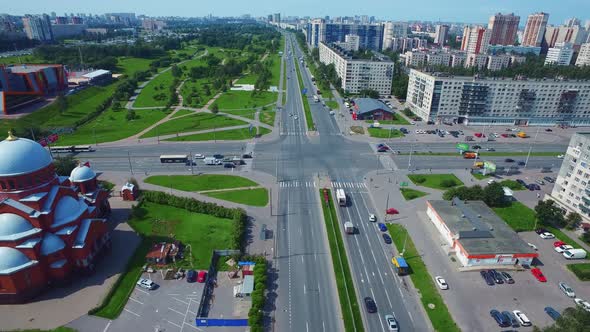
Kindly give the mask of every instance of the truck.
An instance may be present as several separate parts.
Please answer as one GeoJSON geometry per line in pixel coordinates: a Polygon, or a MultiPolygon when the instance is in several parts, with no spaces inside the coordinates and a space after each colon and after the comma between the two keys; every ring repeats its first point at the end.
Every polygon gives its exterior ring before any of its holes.
{"type": "Polygon", "coordinates": [[[354,234],[355,232],[355,228],[352,222],[348,221],[344,223],[344,227],[346,235],[347,234],[354,234]]]}
{"type": "Polygon", "coordinates": [[[347,204],[346,194],[345,193],[343,189],[337,189],[336,192],[336,196],[339,206],[346,206],[347,204]]]}
{"type": "Polygon", "coordinates": [[[319,97],[316,95],[314,95],[313,98],[315,102],[319,102],[319,97]]]}
{"type": "Polygon", "coordinates": [[[463,158],[466,159],[477,159],[478,154],[476,152],[468,151],[463,153],[463,158]]]}
{"type": "Polygon", "coordinates": [[[214,157],[207,157],[203,160],[206,165],[220,165],[222,162],[216,158],[214,157]]]}
{"type": "Polygon", "coordinates": [[[407,274],[409,270],[409,265],[408,267],[407,263],[403,257],[399,256],[395,256],[391,259],[397,274],[401,276],[407,274]]]}
{"type": "Polygon", "coordinates": [[[583,259],[587,256],[587,252],[585,250],[581,249],[568,249],[570,250],[566,250],[561,254],[567,259],[583,259]]]}

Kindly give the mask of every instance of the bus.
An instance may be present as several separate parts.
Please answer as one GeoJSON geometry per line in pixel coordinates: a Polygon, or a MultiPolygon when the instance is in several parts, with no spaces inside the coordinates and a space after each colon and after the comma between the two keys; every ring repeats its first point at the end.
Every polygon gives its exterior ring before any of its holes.
{"type": "Polygon", "coordinates": [[[188,160],[188,155],[184,154],[185,155],[161,155],[160,158],[161,163],[187,163],[189,159],[188,160]]]}
{"type": "Polygon", "coordinates": [[[397,256],[396,256],[392,258],[392,262],[395,268],[397,274],[401,276],[406,275],[409,271],[409,267],[406,262],[404,258],[397,256]]]}
{"type": "Polygon", "coordinates": [[[79,145],[77,146],[54,146],[50,147],[51,152],[62,153],[67,153],[86,152],[91,152],[95,151],[91,146],[87,145],[79,145]]]}

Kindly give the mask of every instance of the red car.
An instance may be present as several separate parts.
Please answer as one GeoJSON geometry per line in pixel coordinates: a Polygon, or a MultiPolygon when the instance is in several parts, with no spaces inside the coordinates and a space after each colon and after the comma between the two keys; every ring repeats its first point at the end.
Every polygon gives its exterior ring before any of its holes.
{"type": "Polygon", "coordinates": [[[538,281],[543,282],[547,282],[547,280],[545,276],[543,275],[542,271],[538,268],[534,268],[530,270],[532,271],[531,272],[538,281]]]}
{"type": "Polygon", "coordinates": [[[506,138],[510,137],[506,134],[501,134],[501,137],[506,138]]]}
{"type": "Polygon", "coordinates": [[[206,278],[207,272],[202,270],[198,272],[197,278],[197,282],[200,283],[204,283],[206,278]]]}
{"type": "Polygon", "coordinates": [[[557,241],[553,243],[554,248],[555,247],[559,247],[563,245],[566,245],[566,243],[562,241],[557,241]]]}
{"type": "Polygon", "coordinates": [[[386,213],[389,214],[399,214],[399,211],[394,208],[390,208],[386,210],[386,213]]]}

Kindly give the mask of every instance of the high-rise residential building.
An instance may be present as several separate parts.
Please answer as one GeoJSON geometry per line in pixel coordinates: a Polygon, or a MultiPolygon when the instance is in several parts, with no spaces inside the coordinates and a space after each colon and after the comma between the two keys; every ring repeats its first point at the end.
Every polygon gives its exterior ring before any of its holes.
{"type": "Polygon", "coordinates": [[[435,32],[434,43],[443,46],[445,45],[448,35],[449,30],[449,26],[447,25],[436,25],[435,32]]]}
{"type": "Polygon", "coordinates": [[[585,43],[581,45],[579,52],[578,57],[576,61],[576,66],[590,66],[590,43],[585,43]]]}
{"type": "Polygon", "coordinates": [[[408,24],[404,22],[385,22],[383,25],[383,49],[393,49],[393,38],[406,38],[408,30],[408,24]]]}
{"type": "Polygon", "coordinates": [[[570,43],[558,43],[553,47],[548,49],[547,55],[545,61],[544,65],[570,65],[574,52],[573,45],[570,43]]]}
{"type": "Polygon", "coordinates": [[[588,167],[590,164],[590,156],[588,152],[590,148],[590,133],[582,132],[574,134],[571,138],[559,171],[552,191],[550,195],[546,195],[544,199],[550,199],[555,201],[555,203],[567,213],[576,212],[582,216],[584,222],[590,222],[590,171],[588,167]]]}
{"type": "Polygon", "coordinates": [[[541,46],[541,45],[547,24],[549,15],[548,13],[539,12],[529,15],[526,24],[521,44],[524,46],[541,46]]]}
{"type": "Polygon", "coordinates": [[[468,53],[481,54],[485,54],[489,45],[491,31],[481,26],[469,27],[471,26],[465,26],[462,41],[461,50],[468,53]]]}
{"type": "Polygon", "coordinates": [[[336,46],[329,45],[320,41],[319,50],[319,57],[321,62],[327,65],[333,64],[335,68],[336,72],[342,83],[342,88],[345,92],[356,94],[363,90],[369,89],[377,91],[381,95],[390,95],[393,75],[394,62],[385,57],[380,58],[376,57],[373,59],[355,59],[347,52],[336,46]]]}
{"type": "Polygon", "coordinates": [[[551,126],[559,124],[586,126],[590,125],[590,116],[587,105],[590,101],[590,80],[573,80],[510,78],[467,76],[453,76],[446,74],[433,74],[412,69],[410,73],[406,103],[414,113],[425,121],[452,122],[473,125],[498,125],[503,126],[512,125],[551,126]]]}
{"type": "Polygon", "coordinates": [[[49,41],[53,40],[53,34],[51,28],[51,24],[49,16],[45,14],[41,15],[27,15],[22,18],[25,32],[28,38],[43,41],[49,41]]]}
{"type": "Polygon", "coordinates": [[[383,25],[379,24],[362,24],[340,23],[329,23],[325,20],[321,19],[316,19],[306,26],[307,41],[311,47],[319,47],[319,43],[324,42],[330,44],[337,42],[346,42],[346,35],[357,35],[359,39],[359,47],[362,49],[381,50],[383,42],[383,25]]]}
{"type": "Polygon", "coordinates": [[[572,18],[568,18],[570,19],[565,20],[564,25],[567,27],[581,26],[581,21],[578,19],[574,17],[572,18]]]}
{"type": "Polygon", "coordinates": [[[273,23],[278,24],[282,23],[281,22],[281,17],[280,13],[277,13],[273,14],[273,23]]]}
{"type": "Polygon", "coordinates": [[[560,27],[550,26],[546,27],[546,30],[544,35],[543,44],[544,49],[546,50],[553,47],[558,43],[571,43],[575,51],[577,51],[582,43],[585,43],[588,36],[587,30],[583,28],[578,25],[572,26],[558,26],[560,27]]]}
{"type": "Polygon", "coordinates": [[[513,14],[504,14],[498,13],[490,17],[488,24],[488,29],[491,30],[490,43],[492,45],[512,45],[516,42],[518,28],[520,17],[513,14]]]}

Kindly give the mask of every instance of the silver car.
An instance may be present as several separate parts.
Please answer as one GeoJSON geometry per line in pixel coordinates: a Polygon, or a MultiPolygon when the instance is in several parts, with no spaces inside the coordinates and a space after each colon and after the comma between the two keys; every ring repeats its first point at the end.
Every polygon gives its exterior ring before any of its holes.
{"type": "Polygon", "coordinates": [[[385,315],[386,324],[390,332],[391,331],[399,331],[399,328],[396,320],[394,316],[392,315],[385,315]]]}

